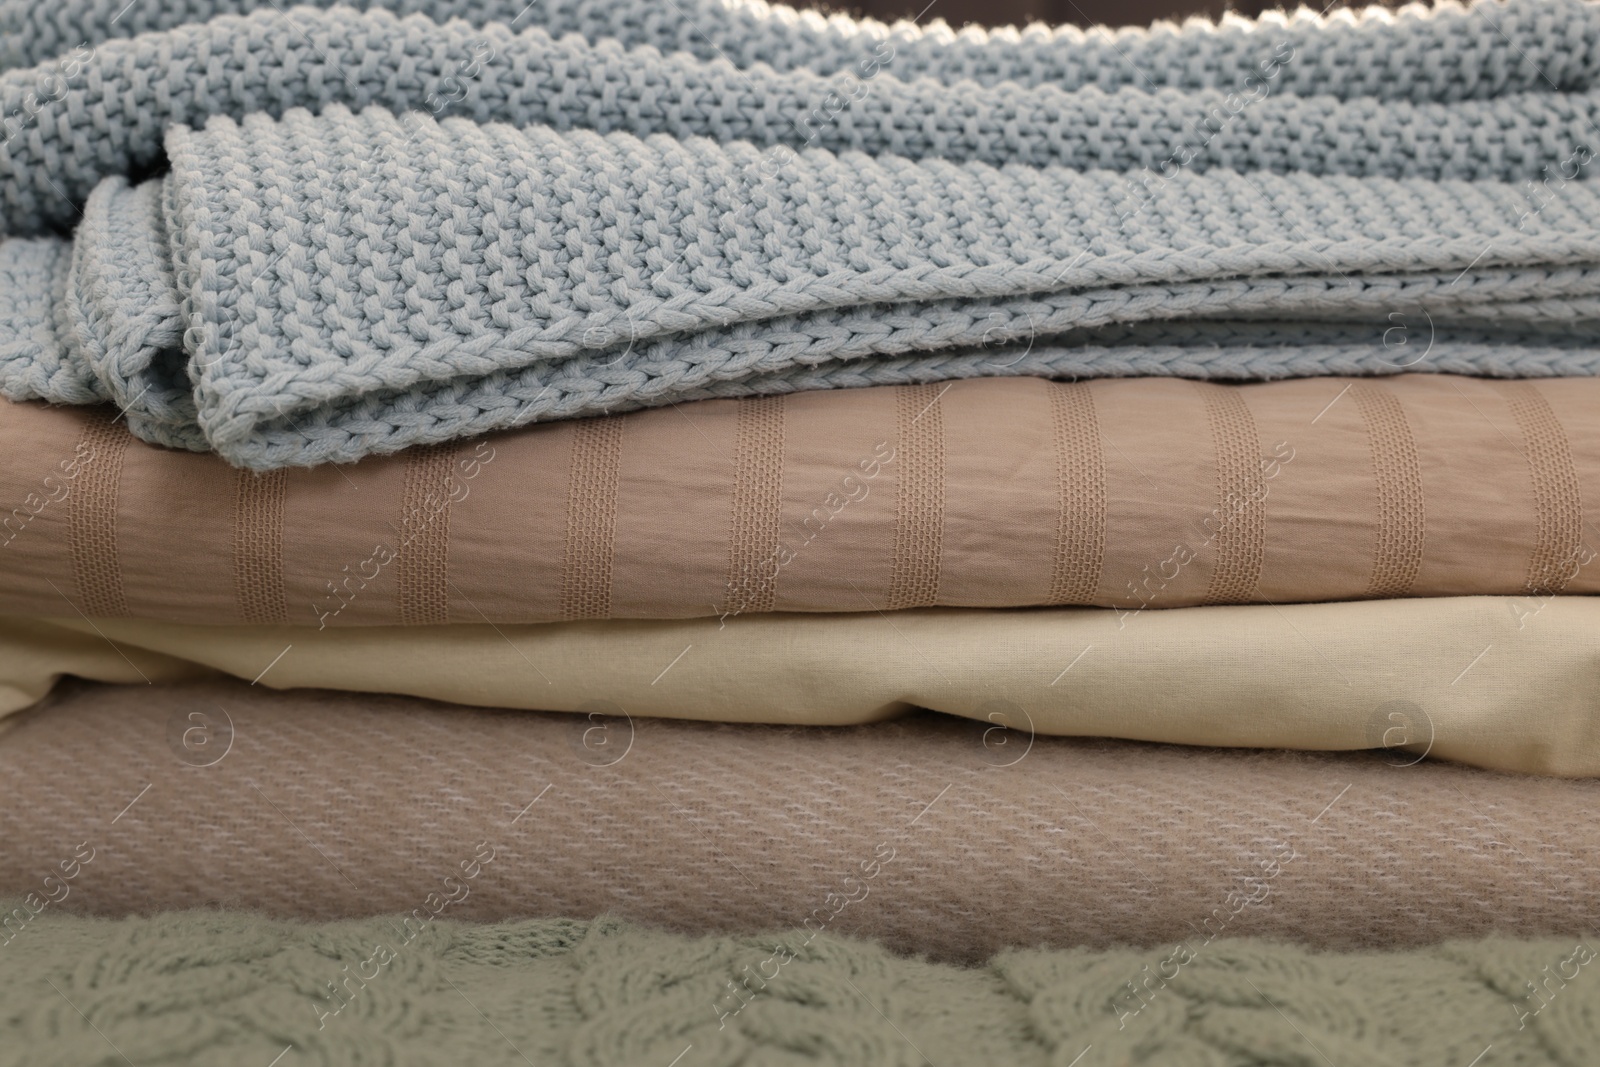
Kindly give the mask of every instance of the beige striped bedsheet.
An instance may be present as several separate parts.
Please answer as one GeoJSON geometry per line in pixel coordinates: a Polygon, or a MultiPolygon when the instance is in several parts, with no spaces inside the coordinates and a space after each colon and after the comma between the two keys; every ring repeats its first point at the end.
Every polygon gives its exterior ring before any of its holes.
{"type": "Polygon", "coordinates": [[[718,400],[560,423],[343,466],[250,474],[210,456],[162,450],[131,439],[114,411],[0,405],[0,613],[16,616],[136,617],[181,622],[326,626],[729,616],[775,611],[844,612],[913,608],[1096,605],[1131,612],[1194,605],[1488,594],[1533,598],[1600,590],[1596,528],[1583,507],[1600,489],[1600,379],[1493,382],[1438,374],[1379,379],[1309,379],[1241,386],[1145,378],[1071,383],[1019,378],[718,400]]]}

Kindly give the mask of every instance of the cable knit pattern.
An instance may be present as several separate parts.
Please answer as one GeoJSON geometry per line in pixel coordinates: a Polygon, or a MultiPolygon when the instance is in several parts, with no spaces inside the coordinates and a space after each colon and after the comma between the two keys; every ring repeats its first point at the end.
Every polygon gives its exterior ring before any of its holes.
{"type": "MultiPolygon", "coordinates": [[[[0,265],[19,283],[0,296],[0,327],[27,338],[0,367],[0,386],[12,399],[76,400],[91,378],[148,441],[215,451],[253,468],[338,461],[517,425],[700,397],[813,387],[843,364],[870,382],[1065,369],[1052,361],[1085,355],[1051,343],[1062,331],[1173,325],[1212,345],[1229,329],[1207,319],[1302,318],[1299,329],[1316,344],[1345,336],[1361,372],[1403,369],[1385,342],[1395,310],[1426,308],[1436,328],[1509,331],[1548,372],[1593,373],[1597,356],[1580,342],[1600,313],[1600,193],[1580,182],[1535,217],[1509,184],[1183,172],[1153,191],[1143,210],[1129,211],[1121,177],[1109,172],[804,151],[770,182],[750,178],[762,155],[750,144],[475,124],[331,107],[324,113],[213,119],[202,132],[178,128],[168,137],[171,175],[137,187],[109,178],[88,201],[71,256],[57,251],[54,274],[31,272],[11,255],[41,256],[38,241],[0,243],[0,265]],[[41,353],[38,322],[56,322],[61,351],[41,353]]],[[[1091,374],[1131,373],[1115,345],[1101,347],[1091,374]]],[[[1480,372],[1507,373],[1490,334],[1479,334],[1480,372]]],[[[1290,344],[1257,350],[1282,364],[1306,358],[1290,344]]]]}
{"type": "Polygon", "coordinates": [[[418,908],[409,927],[395,919],[319,925],[275,922],[232,912],[192,912],[110,922],[41,914],[0,950],[0,1065],[266,1063],[285,1053],[301,1064],[637,1065],[811,1063],[892,1067],[984,1065],[1210,1064],[1468,1064],[1492,1045],[1495,1064],[1575,1066],[1591,1062],[1600,1014],[1600,985],[1585,967],[1595,954],[1585,940],[1458,942],[1400,953],[1327,954],[1265,942],[1219,939],[1156,978],[1168,951],[1011,950],[971,970],[896,957],[870,943],[792,930],[761,937],[691,939],[607,921],[545,920],[468,926],[418,908]],[[1548,979],[1541,999],[1523,984],[1548,979]]]}

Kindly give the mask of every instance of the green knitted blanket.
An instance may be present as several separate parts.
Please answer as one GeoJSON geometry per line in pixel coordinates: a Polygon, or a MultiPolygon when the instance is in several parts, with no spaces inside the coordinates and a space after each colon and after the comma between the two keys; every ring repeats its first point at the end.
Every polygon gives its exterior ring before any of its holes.
{"type": "Polygon", "coordinates": [[[50,885],[8,914],[0,947],[0,1064],[227,1064],[248,1067],[301,1067],[306,1064],[593,1065],[684,1067],[743,1064],[1004,1065],[1420,1065],[1593,1064],[1600,1035],[1600,983],[1589,942],[1490,940],[1389,954],[1326,954],[1263,942],[1204,938],[1145,950],[1010,951],[973,970],[895,957],[872,944],[799,930],[764,937],[695,939],[613,923],[547,920],[472,926],[437,917],[469,884],[448,877],[410,916],[326,925],[281,923],[239,914],[197,912],[113,921],[61,916],[49,910],[50,885]]]}

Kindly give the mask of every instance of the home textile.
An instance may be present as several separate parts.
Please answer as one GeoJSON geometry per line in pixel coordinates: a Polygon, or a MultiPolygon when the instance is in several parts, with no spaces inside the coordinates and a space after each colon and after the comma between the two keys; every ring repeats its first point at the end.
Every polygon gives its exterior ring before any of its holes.
{"type": "Polygon", "coordinates": [[[1404,719],[1385,720],[1371,752],[1250,751],[1030,736],[1020,715],[973,721],[928,714],[846,728],[697,723],[604,713],[574,715],[467,708],[402,697],[270,688],[230,680],[148,686],[69,684],[0,737],[0,768],[28,808],[0,842],[0,897],[23,896],[86,834],[97,855],[61,906],[74,914],[146,914],[223,903],[280,917],[328,920],[404,912],[480,840],[492,840],[497,859],[448,913],[472,921],[606,915],[688,933],[752,934],[789,925],[871,938],[897,951],[974,964],[1008,946],[1158,946],[1177,938],[1272,937],[1335,950],[1409,947],[1493,934],[1557,936],[1585,928],[1600,908],[1592,861],[1600,849],[1600,780],[1498,774],[1429,759],[1403,746],[1404,719]]]}
{"type": "Polygon", "coordinates": [[[151,447],[133,438],[115,411],[0,403],[0,502],[0,614],[122,616],[201,624],[284,623],[320,630],[365,625],[540,622],[611,618],[733,618],[772,611],[865,612],[920,607],[1102,606],[1123,614],[1211,604],[1490,594],[1529,599],[1600,591],[1592,502],[1600,492],[1600,378],[1491,382],[1440,374],[1383,379],[1309,379],[1238,386],[1158,378],[1060,382],[992,379],[707,402],[538,426],[336,467],[254,474],[209,456],[151,447]]]}
{"type": "MultiPolygon", "coordinates": [[[[0,249],[0,393],[70,403],[113,400],[139,436],[260,469],[340,461],[537,421],[721,396],[1022,373],[1058,377],[1152,374],[1245,378],[1430,370],[1501,376],[1593,375],[1600,306],[1600,203],[1588,182],[1594,114],[1583,60],[1538,89],[1510,73],[1498,16],[1552,48],[1595,38],[1593,11],[1558,0],[1526,0],[1389,20],[1270,20],[1234,33],[1196,24],[1150,41],[1206,88],[1063,86],[1041,76],[971,87],[875,63],[854,103],[827,85],[778,90],[792,73],[545,34],[340,8],[257,11],[114,41],[0,78],[0,109],[20,115],[0,158],[0,249]],[[1338,66],[1385,43],[1418,49],[1432,37],[1450,53],[1418,60],[1462,81],[1418,74],[1350,100],[1323,94],[1328,81],[1286,74],[1338,66]],[[583,49],[612,49],[611,65],[589,65],[583,49]],[[1240,73],[1239,50],[1255,43],[1263,54],[1240,73]],[[73,241],[41,233],[74,224],[73,241]]],[[[1093,68],[1102,46],[1072,35],[994,36],[980,44],[1004,72],[1052,49],[1058,66],[1093,68]]],[[[928,69],[981,43],[925,33],[928,69]]],[[[780,52],[795,20],[768,13],[741,25],[771,27],[780,52]]]]}
{"type": "Polygon", "coordinates": [[[63,674],[141,684],[228,674],[258,686],[403,693],[468,705],[750,723],[844,726],[892,718],[923,707],[1039,735],[1118,737],[1199,745],[1338,750],[1402,747],[1410,758],[1437,757],[1490,768],[1562,776],[1600,776],[1600,716],[1596,716],[1594,680],[1600,659],[1600,601],[1590,597],[1452,598],[1153,610],[1119,619],[1106,609],[928,609],[836,615],[774,613],[727,620],[330,628],[183,625],[117,619],[0,620],[0,710],[17,711],[42,698],[63,674]]]}
{"type": "MultiPolygon", "coordinates": [[[[200,1058],[251,1063],[288,1055],[312,1064],[400,1061],[422,1065],[647,1065],[695,1055],[718,1064],[810,1061],[849,1067],[918,1067],[932,1055],[947,1066],[1087,1064],[1234,1064],[1336,1063],[1465,1064],[1487,1051],[1518,1067],[1578,1067],[1591,1061],[1600,986],[1588,980],[1596,952],[1592,937],[1457,942],[1406,951],[1333,954],[1252,939],[1220,940],[1196,951],[1180,939],[1155,950],[1010,950],[973,969],[897,957],[870,943],[791,928],[751,937],[683,937],[608,920],[536,920],[466,924],[424,902],[471,888],[454,865],[419,890],[415,909],[385,918],[328,925],[274,921],[235,911],[210,910],[110,921],[40,914],[0,951],[0,1064],[33,1065],[44,1047],[71,1062],[179,1063],[200,1058]]],[[[460,863],[477,864],[479,882],[496,876],[463,842],[460,863]]]]}

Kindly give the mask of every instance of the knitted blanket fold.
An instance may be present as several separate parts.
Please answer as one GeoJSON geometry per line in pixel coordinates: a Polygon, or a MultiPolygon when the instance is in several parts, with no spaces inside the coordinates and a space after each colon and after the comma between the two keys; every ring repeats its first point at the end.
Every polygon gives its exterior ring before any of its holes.
{"type": "MultiPolygon", "coordinates": [[[[798,50],[780,70],[754,41],[780,45],[812,19],[754,19],[744,46],[706,56],[658,51],[662,35],[593,26],[594,13],[633,12],[627,0],[615,0],[574,21],[539,3],[512,26],[299,7],[189,23],[139,38],[66,48],[53,60],[0,75],[0,233],[35,234],[76,222],[75,211],[99,179],[158,165],[164,129],[207,119],[334,104],[533,125],[746,141],[771,148],[760,173],[770,177],[797,147],[1127,171],[1130,196],[1182,168],[1533,181],[1527,211],[1585,172],[1594,152],[1596,105],[1588,42],[1600,37],[1600,16],[1589,5],[1553,0],[1479,3],[1471,14],[1446,6],[1436,16],[1323,22],[1310,17],[1123,37],[1132,55],[1107,57],[1106,41],[1072,30],[944,41],[939,34],[877,36],[857,27],[854,40],[798,50]],[[549,32],[528,22],[541,10],[554,20],[549,32]],[[578,25],[590,36],[557,35],[578,25]]],[[[754,8],[704,0],[689,22],[719,25],[754,8]]]]}
{"type": "MultiPolygon", "coordinates": [[[[1235,84],[1253,71],[1264,42],[1319,43],[1322,59],[1288,74],[1287,89],[1303,95],[1453,100],[1480,98],[1508,91],[1571,91],[1589,88],[1600,73],[1600,18],[1584,0],[1499,1],[1466,5],[1446,0],[1432,7],[1341,9],[1328,21],[1303,8],[1287,17],[1271,11],[1255,22],[1229,16],[1218,25],[1157,23],[1152,29],[1029,25],[1025,30],[967,27],[958,34],[942,23],[937,6],[927,11],[922,25],[828,17],[758,0],[606,0],[538,0],[305,0],[309,6],[419,13],[439,22],[458,16],[476,26],[502,21],[517,29],[539,26],[555,38],[569,34],[732,62],[744,70],[763,63],[779,71],[810,70],[826,74],[848,70],[883,40],[892,43],[899,68],[944,81],[970,80],[985,86],[1011,80],[1024,85],[1203,88],[1235,84]]],[[[46,62],[82,43],[91,45],[235,14],[289,8],[278,0],[55,0],[0,0],[0,70],[46,62]]]]}
{"type": "MultiPolygon", "coordinates": [[[[1121,178],[1111,172],[803,151],[771,182],[751,179],[762,158],[754,145],[443,121],[330,105],[324,112],[211,120],[201,132],[178,126],[168,135],[169,176],[137,186],[110,178],[90,197],[71,250],[45,239],[0,243],[0,335],[16,337],[0,367],[7,396],[71,402],[110,398],[144,439],[217,453],[255,469],[344,460],[531,422],[703,397],[806,388],[819,368],[891,357],[890,380],[1028,371],[1062,351],[1034,339],[1107,325],[1287,318],[1317,338],[1321,320],[1371,322],[1367,370],[1384,370],[1386,317],[1423,308],[1435,326],[1573,333],[1600,316],[1600,195],[1578,182],[1533,219],[1511,184],[1181,171],[1137,211],[1122,211],[1121,178]],[[1009,366],[1004,351],[970,352],[992,341],[1021,345],[1034,364],[1009,366]]],[[[1596,353],[1549,343],[1551,369],[1592,374],[1596,353]]],[[[1108,354],[1099,373],[1123,371],[1108,354]]]]}
{"type": "Polygon", "coordinates": [[[708,0],[664,16],[619,0],[612,18],[567,2],[510,14],[505,4],[418,3],[391,12],[222,4],[112,18],[103,2],[31,14],[11,6],[19,62],[59,43],[68,9],[88,18],[86,43],[49,63],[0,73],[0,234],[0,390],[9,399],[116,403],[139,436],[260,469],[344,460],[531,422],[718,396],[1006,374],[1064,377],[1157,374],[1242,378],[1429,370],[1500,376],[1600,374],[1597,202],[1585,178],[1599,112],[1600,12],[1565,0],[1525,0],[1357,19],[1279,18],[1098,38],[1067,30],[955,35],[708,0]],[[1161,74],[1133,85],[1105,49],[1126,47],[1161,74]],[[717,34],[684,51],[696,23],[716,18],[717,34]],[[46,235],[77,222],[74,244],[46,235]],[[166,177],[131,183],[165,163],[166,177]]]}
{"type": "MultiPolygon", "coordinates": [[[[539,920],[476,926],[453,920],[449,904],[494,878],[494,829],[419,890],[415,910],[389,919],[331,924],[287,924],[233,912],[201,911],[111,922],[65,917],[44,897],[72,887],[58,876],[26,901],[8,901],[8,943],[0,944],[0,1063],[269,1063],[278,1055],[302,1064],[648,1065],[813,1063],[868,1067],[1109,1064],[1378,1064],[1418,1067],[1470,1063],[1491,1048],[1496,1064],[1575,1066],[1592,1062],[1600,1000],[1592,939],[1493,940],[1390,953],[1330,954],[1258,941],[1220,939],[1204,945],[1199,935],[1155,951],[1012,950],[970,970],[897,957],[872,944],[794,928],[765,937],[687,938],[609,921],[539,920]]],[[[77,880],[94,878],[94,865],[63,849],[77,880]]]]}

